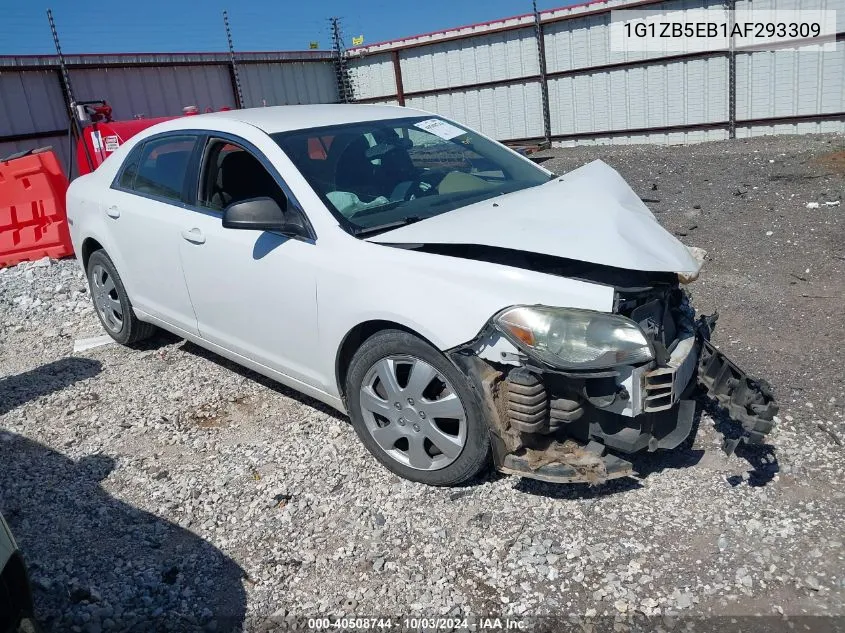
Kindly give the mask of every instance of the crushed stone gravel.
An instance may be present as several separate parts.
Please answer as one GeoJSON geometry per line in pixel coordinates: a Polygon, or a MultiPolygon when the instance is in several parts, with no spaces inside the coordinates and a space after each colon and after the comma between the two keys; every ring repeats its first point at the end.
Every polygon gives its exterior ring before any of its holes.
{"type": "Polygon", "coordinates": [[[845,616],[843,563],[845,351],[845,214],[845,184],[845,139],[838,135],[759,138],[680,147],[642,146],[555,149],[536,155],[559,174],[599,157],[620,171],[670,231],[709,253],[700,280],[690,285],[697,310],[721,314],[714,341],[742,367],[773,384],[782,408],[768,448],[742,447],[730,458],[719,450],[721,415],[705,407],[694,444],[672,452],[637,457],[638,477],[595,486],[555,485],[489,473],[462,489],[437,489],[402,481],[377,465],[357,440],[349,422],[326,407],[166,333],[133,349],[110,344],[73,353],[74,341],[103,335],[75,260],[31,262],[0,270],[0,506],[25,555],[34,589],[38,619],[45,631],[269,631],[294,615],[559,616],[575,623],[605,617],[622,623],[650,616],[666,627],[685,615],[845,616]]]}

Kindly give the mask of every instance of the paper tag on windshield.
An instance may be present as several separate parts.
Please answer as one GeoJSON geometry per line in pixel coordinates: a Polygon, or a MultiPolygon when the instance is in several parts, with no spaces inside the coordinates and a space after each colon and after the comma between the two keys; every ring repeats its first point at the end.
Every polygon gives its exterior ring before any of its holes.
{"type": "Polygon", "coordinates": [[[465,131],[445,121],[438,119],[429,119],[414,124],[416,127],[435,135],[445,140],[451,139],[466,133],[465,131]]]}

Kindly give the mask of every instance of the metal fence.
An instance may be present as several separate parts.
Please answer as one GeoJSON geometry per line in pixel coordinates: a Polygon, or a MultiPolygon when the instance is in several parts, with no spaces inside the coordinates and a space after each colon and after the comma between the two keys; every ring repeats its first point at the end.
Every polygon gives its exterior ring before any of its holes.
{"type": "MultiPolygon", "coordinates": [[[[180,115],[184,106],[196,105],[201,111],[225,107],[251,107],[292,104],[331,103],[338,100],[332,51],[304,51],[298,52],[237,53],[235,57],[241,86],[242,103],[238,102],[234,85],[233,67],[229,53],[78,55],[65,57],[76,100],[106,99],[113,108],[115,119],[180,115]]],[[[0,157],[37,147],[52,145],[66,165],[68,157],[68,107],[56,56],[21,56],[17,57],[0,57],[0,157]]]]}
{"type": "MultiPolygon", "coordinates": [[[[117,119],[178,115],[184,106],[197,105],[200,110],[285,104],[333,103],[342,100],[338,86],[351,83],[355,102],[394,103],[436,112],[478,129],[499,140],[529,142],[548,140],[561,144],[662,142],[681,143],[769,133],[845,131],[845,0],[814,0],[813,8],[839,11],[835,52],[778,51],[696,52],[677,54],[612,52],[609,43],[610,10],[633,7],[666,10],[683,10],[732,4],[739,8],[789,9],[801,6],[802,0],[602,0],[357,48],[342,56],[339,51],[161,54],[80,55],[65,57],[77,100],[107,99],[117,119]]],[[[0,156],[49,144],[67,161],[68,104],[55,56],[0,57],[0,156]]]]}
{"type": "MultiPolygon", "coordinates": [[[[551,141],[563,144],[664,142],[679,143],[728,138],[733,126],[737,137],[768,133],[845,131],[845,0],[815,0],[812,8],[838,11],[836,51],[823,52],[793,51],[692,52],[679,54],[611,52],[610,44],[610,10],[634,7],[670,11],[726,6],[722,0],[605,0],[352,49],[350,69],[358,102],[395,103],[433,111],[478,129],[502,141],[551,141]],[[544,125],[543,106],[544,91],[549,107],[548,125],[544,125]]],[[[801,6],[801,0],[728,0],[738,9],[793,9],[801,6]]]]}

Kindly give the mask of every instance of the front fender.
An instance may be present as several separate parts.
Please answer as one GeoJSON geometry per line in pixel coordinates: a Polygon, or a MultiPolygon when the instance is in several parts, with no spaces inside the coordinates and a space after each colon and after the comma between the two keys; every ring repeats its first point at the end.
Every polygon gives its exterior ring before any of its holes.
{"type": "Polygon", "coordinates": [[[534,304],[574,307],[608,312],[612,310],[614,290],[609,287],[497,264],[457,258],[364,242],[356,241],[350,249],[350,259],[324,271],[318,279],[317,295],[321,349],[321,373],[327,378],[323,388],[338,396],[334,364],[338,350],[348,333],[359,324],[369,321],[380,320],[397,323],[425,338],[442,352],[473,339],[495,313],[511,305],[534,304]]]}

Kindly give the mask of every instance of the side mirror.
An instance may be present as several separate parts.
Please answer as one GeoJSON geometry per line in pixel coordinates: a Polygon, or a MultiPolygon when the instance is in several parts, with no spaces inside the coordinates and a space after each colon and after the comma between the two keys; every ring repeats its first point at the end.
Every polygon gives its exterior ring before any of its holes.
{"type": "Polygon", "coordinates": [[[231,204],[224,210],[222,223],[224,228],[266,231],[273,231],[289,236],[310,237],[303,214],[295,207],[289,205],[285,211],[270,197],[259,197],[231,204]]]}
{"type": "Polygon", "coordinates": [[[280,231],[285,223],[285,214],[276,201],[269,197],[259,197],[233,203],[224,210],[222,222],[224,228],[269,231],[280,231]]]}

